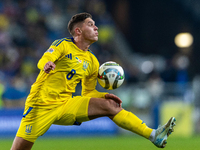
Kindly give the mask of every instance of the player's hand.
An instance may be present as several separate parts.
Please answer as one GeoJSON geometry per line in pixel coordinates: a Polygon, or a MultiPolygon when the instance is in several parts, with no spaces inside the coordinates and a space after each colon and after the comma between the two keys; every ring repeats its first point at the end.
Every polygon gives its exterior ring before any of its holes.
{"type": "Polygon", "coordinates": [[[54,70],[56,66],[53,62],[50,61],[46,63],[44,67],[44,71],[47,73],[48,73],[52,70],[54,70]]]}
{"type": "Polygon", "coordinates": [[[122,100],[120,98],[113,94],[106,94],[105,97],[107,99],[111,99],[115,101],[115,102],[119,104],[120,108],[122,105],[122,100]]]}

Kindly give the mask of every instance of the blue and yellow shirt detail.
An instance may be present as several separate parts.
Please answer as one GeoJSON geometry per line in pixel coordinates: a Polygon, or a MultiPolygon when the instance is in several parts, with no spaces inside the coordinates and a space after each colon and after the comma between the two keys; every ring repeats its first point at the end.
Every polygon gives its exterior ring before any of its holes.
{"type": "Polygon", "coordinates": [[[32,85],[31,90],[26,102],[26,105],[31,106],[36,106],[53,107],[57,105],[61,104],[67,100],[75,91],[77,85],[81,80],[82,88],[82,96],[95,97],[104,97],[106,93],[98,92],[96,89],[98,71],[99,67],[99,63],[96,57],[90,50],[84,51],[78,48],[74,43],[72,38],[62,38],[64,39],[55,40],[39,61],[37,66],[41,70],[37,78],[35,83],[32,85]],[[55,69],[48,74],[44,72],[43,68],[48,61],[54,62],[56,66],[55,69]]]}

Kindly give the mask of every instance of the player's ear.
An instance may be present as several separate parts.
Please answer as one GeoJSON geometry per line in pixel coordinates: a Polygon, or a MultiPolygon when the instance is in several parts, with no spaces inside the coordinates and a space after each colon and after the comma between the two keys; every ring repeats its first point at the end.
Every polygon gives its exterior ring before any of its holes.
{"type": "Polygon", "coordinates": [[[75,33],[78,35],[80,35],[82,32],[80,28],[78,27],[75,28],[75,33]]]}

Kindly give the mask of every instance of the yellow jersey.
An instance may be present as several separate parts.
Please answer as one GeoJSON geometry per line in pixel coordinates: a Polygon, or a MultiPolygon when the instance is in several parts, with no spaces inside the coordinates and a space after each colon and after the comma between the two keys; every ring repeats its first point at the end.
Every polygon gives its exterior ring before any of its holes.
{"type": "Polygon", "coordinates": [[[37,66],[41,70],[35,82],[31,87],[30,93],[27,98],[26,103],[27,106],[37,106],[50,108],[51,107],[55,107],[58,105],[62,104],[72,97],[72,93],[74,93],[77,85],[81,80],[82,89],[81,96],[104,98],[107,93],[99,92],[96,89],[98,71],[99,67],[99,63],[96,57],[90,50],[84,51],[78,48],[74,43],[72,38],[62,38],[64,39],[55,40],[39,61],[37,66]],[[50,61],[54,62],[56,66],[54,70],[51,70],[49,74],[45,73],[43,69],[45,64],[50,61]]]}

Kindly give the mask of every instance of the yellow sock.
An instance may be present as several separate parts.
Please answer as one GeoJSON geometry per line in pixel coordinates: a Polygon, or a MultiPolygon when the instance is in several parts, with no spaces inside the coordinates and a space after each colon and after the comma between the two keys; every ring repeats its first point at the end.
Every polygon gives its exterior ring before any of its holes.
{"type": "Polygon", "coordinates": [[[113,120],[118,126],[130,131],[131,131],[148,139],[149,139],[150,134],[154,130],[146,126],[146,124],[136,116],[132,113],[125,110],[123,110],[119,112],[113,119],[113,120]]]}

